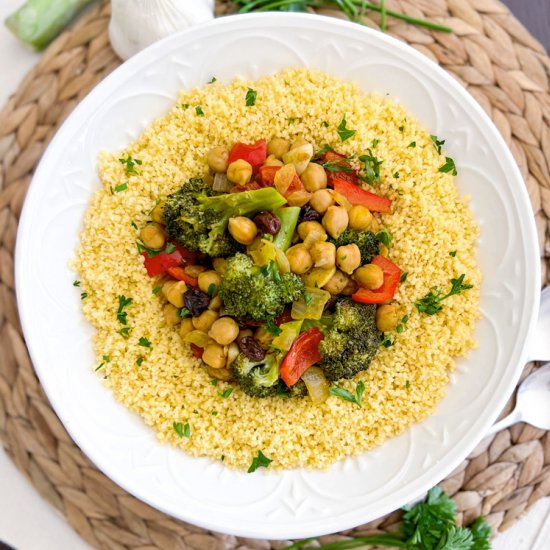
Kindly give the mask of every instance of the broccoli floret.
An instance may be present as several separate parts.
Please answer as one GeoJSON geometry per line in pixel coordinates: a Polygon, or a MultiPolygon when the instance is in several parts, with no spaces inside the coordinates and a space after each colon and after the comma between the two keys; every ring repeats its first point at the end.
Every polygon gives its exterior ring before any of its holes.
{"type": "Polygon", "coordinates": [[[349,229],[343,232],[337,239],[330,239],[330,242],[334,243],[336,247],[352,244],[355,244],[359,247],[361,255],[361,265],[371,262],[373,257],[379,254],[379,240],[376,234],[372,232],[359,232],[349,229]]]}
{"type": "Polygon", "coordinates": [[[375,319],[376,306],[372,304],[363,304],[357,303],[347,298],[340,298],[336,304],[332,327],[326,330],[324,339],[320,344],[319,348],[322,360],[319,365],[324,371],[327,378],[332,381],[344,378],[351,378],[361,371],[366,370],[377,352],[379,342],[375,319]]]}
{"type": "Polygon", "coordinates": [[[300,298],[304,291],[304,284],[299,276],[291,273],[280,274],[274,261],[263,267],[255,266],[250,258],[246,254],[238,253],[233,258],[228,259],[219,289],[219,294],[224,304],[224,310],[226,314],[245,319],[265,320],[276,317],[282,313],[284,305],[300,298]]]}
{"type": "Polygon", "coordinates": [[[242,352],[231,365],[234,376],[236,380],[244,392],[253,397],[266,397],[276,395],[278,391],[279,373],[280,361],[275,354],[267,354],[263,360],[256,362],[249,360],[242,352]]]}
{"type": "Polygon", "coordinates": [[[177,241],[189,250],[205,253],[213,257],[226,257],[243,250],[242,246],[237,243],[227,232],[229,218],[237,216],[250,216],[262,210],[271,211],[285,204],[286,200],[273,188],[267,188],[239,193],[225,194],[219,194],[213,191],[211,187],[200,179],[192,179],[177,192],[168,196],[164,208],[164,218],[166,227],[171,238],[177,241]]]}

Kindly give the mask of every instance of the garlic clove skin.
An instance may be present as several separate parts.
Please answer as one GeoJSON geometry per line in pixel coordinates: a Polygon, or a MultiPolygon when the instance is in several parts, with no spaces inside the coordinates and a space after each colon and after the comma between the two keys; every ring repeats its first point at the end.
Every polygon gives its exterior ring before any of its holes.
{"type": "Polygon", "coordinates": [[[112,12],[109,27],[109,36],[112,48],[123,60],[128,59],[149,45],[167,36],[196,24],[208,21],[214,18],[214,0],[111,0],[111,7],[112,12]]]}

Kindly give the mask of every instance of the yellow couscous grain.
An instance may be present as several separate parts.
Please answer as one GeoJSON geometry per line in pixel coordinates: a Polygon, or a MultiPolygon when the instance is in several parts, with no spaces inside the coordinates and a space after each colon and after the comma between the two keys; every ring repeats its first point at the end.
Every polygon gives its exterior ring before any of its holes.
{"type": "Polygon", "coordinates": [[[193,456],[223,457],[227,466],[246,469],[260,450],[273,461],[271,468],[314,467],[323,469],[341,458],[371,449],[431,414],[445,392],[455,357],[465,355],[475,344],[472,335],[479,312],[479,290],[481,278],[475,259],[475,244],[478,233],[466,200],[459,197],[451,174],[438,172],[446,157],[438,153],[428,132],[398,104],[392,100],[362,93],[354,83],[343,82],[321,72],[294,68],[256,82],[236,81],[229,85],[216,83],[181,93],[177,103],[166,116],[153,122],[135,143],[122,152],[101,154],[100,163],[101,188],[92,198],[74,263],[83,289],[89,295],[83,302],[84,314],[96,329],[94,344],[101,375],[118,400],[140,415],[158,434],[159,440],[177,445],[193,456]],[[369,369],[339,385],[353,391],[359,379],[366,384],[362,407],[334,396],[319,406],[306,399],[251,398],[237,388],[225,399],[221,395],[229,385],[220,381],[216,387],[172,326],[167,324],[163,315],[164,297],[152,292],[158,282],[148,277],[135,243],[156,202],[192,178],[207,173],[206,153],[211,147],[277,137],[293,141],[300,135],[320,149],[326,142],[345,155],[363,154],[368,148],[383,162],[380,167],[381,182],[376,192],[394,198],[394,213],[382,216],[382,223],[393,236],[390,258],[409,275],[394,296],[402,314],[410,317],[403,332],[394,335],[395,345],[380,348],[369,369]],[[417,312],[413,304],[435,286],[448,291],[450,279],[463,273],[473,288],[445,301],[441,312],[431,317],[417,312]],[[336,129],[345,115],[348,128],[356,133],[342,143],[336,129]],[[126,308],[126,326],[117,317],[120,295],[133,300],[126,308]],[[140,161],[131,174],[119,159],[129,157],[140,161]],[[245,99],[249,87],[257,92],[256,105],[247,107],[245,99]],[[184,437],[174,428],[189,425],[184,437]]]}

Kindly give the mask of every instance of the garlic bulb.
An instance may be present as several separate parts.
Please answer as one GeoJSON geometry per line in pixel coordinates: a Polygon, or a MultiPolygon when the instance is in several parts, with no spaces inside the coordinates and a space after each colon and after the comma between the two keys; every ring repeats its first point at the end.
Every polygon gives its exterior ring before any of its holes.
{"type": "Polygon", "coordinates": [[[149,45],[160,39],[198,23],[207,21],[214,18],[214,0],[111,0],[112,12],[109,28],[109,35],[112,47],[119,56],[125,60],[149,45]]]}

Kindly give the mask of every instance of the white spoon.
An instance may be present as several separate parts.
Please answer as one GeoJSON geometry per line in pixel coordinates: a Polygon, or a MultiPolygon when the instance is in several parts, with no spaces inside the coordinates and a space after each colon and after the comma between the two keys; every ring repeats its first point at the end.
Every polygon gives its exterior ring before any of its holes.
{"type": "MultiPolygon", "coordinates": [[[[500,431],[518,422],[525,422],[541,429],[550,430],[550,363],[547,363],[528,376],[522,383],[518,389],[515,408],[510,414],[492,426],[487,435],[500,431]]],[[[550,361],[550,286],[542,292],[538,321],[532,336],[530,347],[529,361],[550,361]]]]}

